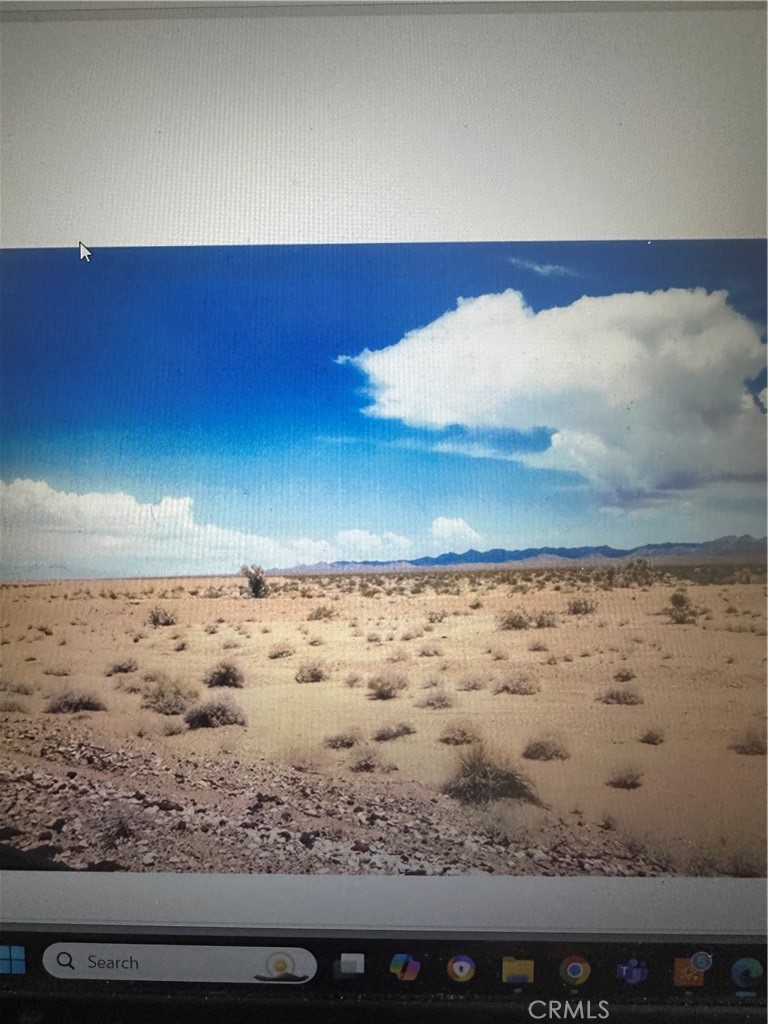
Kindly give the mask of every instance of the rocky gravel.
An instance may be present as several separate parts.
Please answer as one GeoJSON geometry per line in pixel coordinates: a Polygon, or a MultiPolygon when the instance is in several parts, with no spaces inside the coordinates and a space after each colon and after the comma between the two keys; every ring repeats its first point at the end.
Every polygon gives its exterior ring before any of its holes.
{"type": "Polygon", "coordinates": [[[627,847],[618,836],[589,824],[576,815],[565,818],[550,813],[535,836],[505,833],[482,808],[469,808],[420,784],[399,779],[396,773],[364,777],[340,773],[334,776],[264,760],[246,765],[228,753],[209,758],[179,756],[172,760],[144,750],[103,747],[91,736],[86,718],[65,722],[0,715],[3,755],[0,776],[0,864],[6,867],[49,867],[110,871],[449,875],[473,873],[532,875],[656,876],[669,873],[662,864],[627,847]]]}

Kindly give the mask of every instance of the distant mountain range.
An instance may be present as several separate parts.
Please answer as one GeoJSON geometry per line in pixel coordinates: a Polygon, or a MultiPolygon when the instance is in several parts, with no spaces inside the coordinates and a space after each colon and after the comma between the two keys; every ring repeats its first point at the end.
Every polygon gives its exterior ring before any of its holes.
{"type": "Polygon", "coordinates": [[[559,547],[547,547],[510,550],[498,548],[483,552],[472,549],[462,553],[448,552],[433,557],[427,556],[411,560],[381,561],[340,561],[297,566],[272,572],[308,573],[388,571],[394,570],[407,571],[414,568],[448,568],[458,566],[480,566],[516,564],[557,564],[579,562],[595,562],[614,559],[647,558],[658,561],[675,562],[692,559],[710,561],[717,560],[734,561],[765,560],[767,539],[744,535],[723,537],[715,540],[699,543],[692,542],[649,544],[629,549],[617,549],[609,546],[559,547]]]}

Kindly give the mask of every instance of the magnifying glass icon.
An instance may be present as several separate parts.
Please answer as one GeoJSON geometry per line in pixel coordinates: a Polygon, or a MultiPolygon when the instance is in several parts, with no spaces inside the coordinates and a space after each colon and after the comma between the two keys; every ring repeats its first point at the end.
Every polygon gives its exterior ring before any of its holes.
{"type": "Polygon", "coordinates": [[[66,967],[75,970],[75,967],[72,956],[69,952],[63,951],[57,954],[56,959],[57,964],[61,967],[66,967]]]}

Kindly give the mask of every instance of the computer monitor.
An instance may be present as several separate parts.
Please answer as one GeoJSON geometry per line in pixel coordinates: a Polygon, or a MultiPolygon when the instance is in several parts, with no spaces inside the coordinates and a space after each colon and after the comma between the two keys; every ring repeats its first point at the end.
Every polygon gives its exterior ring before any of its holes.
{"type": "MultiPolygon", "coordinates": [[[[396,943],[476,941],[481,953],[446,946],[437,975],[444,990],[531,1006],[532,993],[575,992],[581,980],[612,1001],[653,998],[695,1005],[717,989],[729,1007],[759,1003],[764,965],[753,949],[765,931],[766,333],[764,4],[567,4],[291,6],[69,5],[2,5],[2,564],[2,895],[10,984],[23,985],[12,950],[33,947],[51,986],[82,978],[131,985],[133,952],[109,956],[114,941],[190,946],[191,939],[232,943],[274,936],[246,976],[309,984],[319,962],[331,993],[371,977],[372,942],[394,942],[379,980],[403,998],[427,957],[396,943]],[[556,967],[533,974],[531,945],[559,942],[556,967]],[[581,954],[599,942],[625,943],[607,967],[581,954]],[[343,953],[321,943],[349,936],[359,944],[343,953]]],[[[164,980],[204,979],[198,960],[164,980]]]]}

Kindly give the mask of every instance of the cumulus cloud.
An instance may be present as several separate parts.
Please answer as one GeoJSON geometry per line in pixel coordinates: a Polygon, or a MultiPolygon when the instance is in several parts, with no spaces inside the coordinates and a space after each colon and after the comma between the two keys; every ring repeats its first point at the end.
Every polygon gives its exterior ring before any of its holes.
{"type": "Polygon", "coordinates": [[[280,568],[357,556],[353,548],[372,544],[388,558],[392,550],[405,551],[411,542],[390,532],[379,536],[362,530],[342,531],[334,543],[308,538],[282,540],[196,521],[192,497],[164,498],[156,503],[142,503],[126,493],[72,493],[54,490],[47,482],[18,479],[9,484],[0,481],[0,522],[3,538],[3,571],[6,576],[33,577],[124,575],[200,574],[233,571],[245,562],[280,568]]]}
{"type": "Polygon", "coordinates": [[[431,525],[430,532],[433,539],[442,547],[447,545],[454,546],[460,546],[468,548],[477,545],[482,541],[482,537],[462,518],[437,517],[431,525]]]}
{"type": "Polygon", "coordinates": [[[336,537],[338,549],[342,552],[341,558],[357,560],[388,560],[407,557],[412,545],[410,539],[392,532],[386,532],[379,534],[360,529],[349,529],[338,532],[336,537]]]}
{"type": "MultiPolygon", "coordinates": [[[[754,326],[730,306],[725,291],[674,289],[582,298],[567,306],[533,312],[516,290],[459,300],[457,307],[385,349],[342,358],[367,375],[372,401],[365,413],[433,431],[458,425],[474,430],[529,432],[541,427],[553,431],[549,449],[518,456],[531,467],[578,472],[590,482],[606,504],[643,503],[718,481],[733,482],[763,479],[765,474],[765,414],[744,387],[765,367],[766,351],[754,326]]],[[[463,453],[480,457],[509,457],[478,441],[463,453]]]]}

